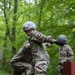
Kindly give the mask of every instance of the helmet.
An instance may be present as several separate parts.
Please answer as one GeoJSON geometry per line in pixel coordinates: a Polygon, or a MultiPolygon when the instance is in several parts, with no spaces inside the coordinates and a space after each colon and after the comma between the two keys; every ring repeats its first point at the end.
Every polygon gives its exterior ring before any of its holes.
{"type": "Polygon", "coordinates": [[[64,34],[63,34],[59,36],[58,39],[59,40],[65,40],[66,42],[67,38],[64,34]]]}
{"type": "Polygon", "coordinates": [[[36,27],[36,25],[31,21],[26,21],[28,22],[24,23],[23,28],[24,31],[27,31],[31,29],[35,29],[36,27]]]}
{"type": "Polygon", "coordinates": [[[57,38],[59,39],[54,42],[59,45],[63,45],[66,44],[67,38],[64,34],[61,35],[57,38]]]}

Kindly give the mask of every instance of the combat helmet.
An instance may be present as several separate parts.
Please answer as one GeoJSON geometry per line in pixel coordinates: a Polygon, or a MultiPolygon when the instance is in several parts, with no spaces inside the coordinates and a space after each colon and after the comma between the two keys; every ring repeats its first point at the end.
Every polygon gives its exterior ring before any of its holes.
{"type": "Polygon", "coordinates": [[[67,39],[66,35],[63,34],[59,36],[58,39],[59,40],[63,40],[67,41],[67,39]]]}
{"type": "Polygon", "coordinates": [[[31,29],[36,29],[36,25],[31,21],[28,21],[24,23],[23,27],[22,27],[24,31],[27,31],[31,29]]]}
{"type": "Polygon", "coordinates": [[[67,39],[66,35],[62,34],[63,35],[59,35],[58,40],[55,41],[55,43],[59,45],[63,45],[66,44],[67,39]]]}

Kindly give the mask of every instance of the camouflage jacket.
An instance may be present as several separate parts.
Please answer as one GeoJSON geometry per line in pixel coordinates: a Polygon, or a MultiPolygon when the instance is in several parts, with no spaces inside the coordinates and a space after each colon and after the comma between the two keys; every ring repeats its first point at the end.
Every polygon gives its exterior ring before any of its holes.
{"type": "Polygon", "coordinates": [[[25,42],[24,44],[17,54],[12,58],[11,63],[18,62],[26,62],[31,63],[32,59],[32,56],[30,47],[30,43],[29,42],[25,42]]]}
{"type": "Polygon", "coordinates": [[[59,51],[59,63],[62,64],[64,63],[62,62],[68,61],[72,61],[74,58],[74,54],[70,46],[66,44],[60,48],[59,51]]]}
{"type": "Polygon", "coordinates": [[[54,42],[54,38],[53,40],[52,36],[46,36],[41,33],[37,31],[34,31],[32,36],[29,38],[30,46],[32,53],[33,57],[33,61],[38,60],[49,60],[50,59],[45,47],[46,47],[46,44],[44,43],[53,43],[54,42]]]}
{"type": "Polygon", "coordinates": [[[13,69],[12,75],[31,75],[27,73],[32,73],[32,56],[30,47],[30,43],[29,42],[25,42],[24,44],[17,54],[13,57],[11,61],[11,65],[13,69]]]}

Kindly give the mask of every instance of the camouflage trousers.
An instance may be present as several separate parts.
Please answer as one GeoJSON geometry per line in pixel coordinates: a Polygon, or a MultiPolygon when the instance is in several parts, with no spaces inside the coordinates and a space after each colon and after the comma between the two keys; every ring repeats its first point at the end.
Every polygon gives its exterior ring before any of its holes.
{"type": "Polygon", "coordinates": [[[46,75],[46,71],[49,65],[49,62],[45,60],[46,61],[35,61],[34,64],[34,70],[33,68],[34,72],[34,75],[46,75]]]}
{"type": "Polygon", "coordinates": [[[22,62],[14,62],[16,63],[12,63],[13,71],[12,75],[32,75],[33,73],[32,65],[28,63],[22,62]]]}
{"type": "Polygon", "coordinates": [[[58,68],[58,75],[63,75],[63,65],[59,65],[58,68]]]}
{"type": "Polygon", "coordinates": [[[18,62],[12,63],[13,71],[12,75],[46,75],[46,71],[49,65],[49,61],[36,61],[33,65],[33,67],[31,64],[22,62],[18,62]]]}

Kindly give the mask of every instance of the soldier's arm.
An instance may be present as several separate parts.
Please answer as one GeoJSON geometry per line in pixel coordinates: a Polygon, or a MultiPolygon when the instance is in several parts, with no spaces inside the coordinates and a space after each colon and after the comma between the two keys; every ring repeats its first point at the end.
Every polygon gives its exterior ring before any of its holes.
{"type": "Polygon", "coordinates": [[[34,40],[39,41],[37,42],[41,42],[44,43],[42,42],[54,43],[55,41],[55,39],[51,36],[46,36],[41,33],[40,34],[39,32],[34,35],[34,40]]]}
{"type": "Polygon", "coordinates": [[[49,48],[51,47],[51,44],[46,42],[46,43],[43,44],[49,48]]]}
{"type": "MultiPolygon", "coordinates": [[[[11,65],[14,70],[16,70],[20,72],[20,71],[24,71],[27,66],[27,62],[23,60],[22,62],[22,59],[25,58],[25,52],[30,48],[30,44],[26,42],[25,44],[24,42],[24,44],[17,54],[15,55],[11,61],[11,65]]],[[[26,60],[27,60],[27,59],[26,58],[26,60]]]]}
{"type": "Polygon", "coordinates": [[[12,59],[10,62],[13,69],[18,71],[22,71],[24,68],[24,67],[21,61],[20,61],[24,55],[23,52],[24,47],[22,47],[19,51],[12,59]]]}
{"type": "Polygon", "coordinates": [[[69,46],[67,50],[67,61],[72,61],[74,58],[74,53],[70,46],[69,46]]]}
{"type": "Polygon", "coordinates": [[[24,56],[24,53],[27,52],[25,51],[29,49],[30,45],[28,42],[25,42],[17,54],[12,58],[11,63],[12,63],[16,61],[17,62],[21,60],[24,56]]]}

